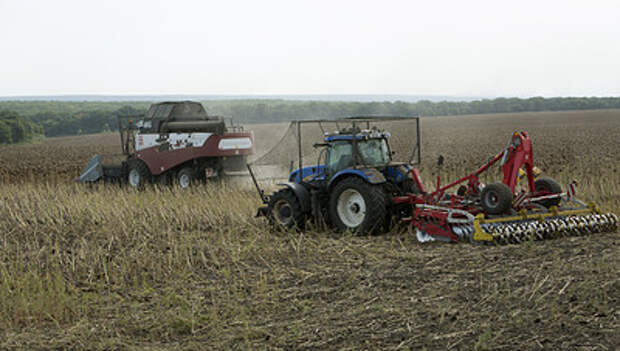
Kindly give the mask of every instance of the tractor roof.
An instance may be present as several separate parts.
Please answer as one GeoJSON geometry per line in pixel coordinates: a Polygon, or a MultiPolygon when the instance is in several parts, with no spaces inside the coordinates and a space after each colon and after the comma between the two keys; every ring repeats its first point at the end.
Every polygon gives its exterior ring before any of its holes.
{"type": "Polygon", "coordinates": [[[357,140],[380,139],[388,138],[392,135],[387,132],[379,131],[376,129],[369,129],[362,130],[356,129],[358,130],[345,130],[339,131],[332,133],[326,133],[325,137],[325,141],[329,142],[333,141],[346,140],[353,140],[354,138],[357,140]]]}

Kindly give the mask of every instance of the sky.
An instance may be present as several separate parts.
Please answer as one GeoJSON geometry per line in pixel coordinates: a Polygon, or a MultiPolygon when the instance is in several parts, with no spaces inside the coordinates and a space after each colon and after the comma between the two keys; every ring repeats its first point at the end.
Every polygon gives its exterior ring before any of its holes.
{"type": "Polygon", "coordinates": [[[0,96],[79,94],[398,94],[466,96],[620,96],[620,1],[496,1],[394,1],[390,0],[364,1],[278,1],[272,0],[250,1],[220,0],[215,1],[99,0],[0,0],[0,96]]]}

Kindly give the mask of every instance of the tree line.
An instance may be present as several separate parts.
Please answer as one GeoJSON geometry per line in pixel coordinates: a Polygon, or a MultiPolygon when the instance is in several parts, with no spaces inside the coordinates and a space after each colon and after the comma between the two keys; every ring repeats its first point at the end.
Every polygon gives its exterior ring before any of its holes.
{"type": "MultiPolygon", "coordinates": [[[[620,108],[620,97],[575,97],[553,98],[534,97],[526,99],[514,98],[501,98],[470,101],[451,101],[433,102],[426,100],[415,102],[353,102],[319,101],[265,100],[248,99],[240,100],[210,100],[202,102],[209,114],[230,117],[241,123],[270,123],[288,121],[295,119],[324,119],[368,115],[408,116],[413,115],[432,116],[548,111],[603,109],[620,108]]],[[[0,109],[10,110],[23,117],[22,124],[31,125],[32,133],[42,130],[46,136],[74,135],[118,130],[116,115],[134,115],[144,113],[151,103],[147,101],[121,102],[85,101],[0,101],[0,109]]],[[[8,127],[3,127],[5,134],[8,127]]]]}
{"type": "Polygon", "coordinates": [[[31,122],[41,127],[44,131],[45,136],[58,136],[71,135],[90,134],[114,131],[118,130],[118,121],[117,116],[130,116],[144,114],[147,108],[138,108],[130,106],[125,106],[115,110],[110,110],[102,109],[81,111],[68,114],[67,113],[54,111],[50,112],[39,112],[29,117],[31,122]]]}
{"type": "Polygon", "coordinates": [[[535,97],[527,99],[511,98],[502,98],[471,101],[451,101],[433,102],[424,100],[413,103],[399,101],[391,102],[341,102],[319,101],[253,100],[229,101],[208,101],[204,103],[208,112],[233,117],[241,122],[250,123],[278,122],[299,119],[336,118],[353,116],[374,115],[409,116],[413,115],[426,116],[440,116],[499,113],[549,111],[578,110],[620,108],[620,97],[600,98],[550,98],[535,97]]]}
{"type": "Polygon", "coordinates": [[[7,144],[25,142],[31,141],[35,136],[43,133],[42,128],[34,123],[23,119],[18,113],[6,110],[0,110],[0,144],[7,144]]]}

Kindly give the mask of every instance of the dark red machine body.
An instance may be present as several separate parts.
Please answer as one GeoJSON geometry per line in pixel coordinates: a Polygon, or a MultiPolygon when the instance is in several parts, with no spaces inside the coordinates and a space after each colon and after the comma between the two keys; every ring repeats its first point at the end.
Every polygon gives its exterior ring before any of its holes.
{"type": "Polygon", "coordinates": [[[254,138],[252,132],[233,132],[221,135],[211,134],[206,140],[203,145],[197,146],[186,146],[174,149],[162,149],[161,144],[145,148],[135,152],[134,157],[141,160],[146,164],[153,175],[158,175],[182,164],[195,159],[210,159],[208,158],[221,159],[225,162],[227,157],[232,160],[236,158],[243,159],[243,164],[240,170],[244,169],[245,165],[245,160],[247,156],[254,154],[255,150],[254,145],[254,138]],[[231,145],[224,148],[221,145],[223,140],[229,141],[233,141],[231,145]],[[242,141],[236,145],[234,143],[235,140],[242,141]]]}

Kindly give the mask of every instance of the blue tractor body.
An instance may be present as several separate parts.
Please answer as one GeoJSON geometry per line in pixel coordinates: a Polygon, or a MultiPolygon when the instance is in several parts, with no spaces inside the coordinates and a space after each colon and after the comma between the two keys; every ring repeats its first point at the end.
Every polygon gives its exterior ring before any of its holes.
{"type": "Polygon", "coordinates": [[[307,166],[301,169],[297,169],[291,172],[289,178],[289,182],[299,183],[313,181],[323,181],[328,180],[328,186],[345,176],[354,176],[359,177],[365,181],[374,184],[379,184],[390,180],[398,185],[407,179],[407,175],[411,169],[409,165],[398,163],[393,164],[387,164],[381,167],[355,168],[349,168],[341,170],[328,179],[326,171],[326,165],[307,166]]]}
{"type": "MultiPolygon", "coordinates": [[[[278,227],[290,228],[294,227],[303,228],[308,219],[318,219],[339,230],[347,230],[366,233],[374,232],[383,228],[399,210],[393,203],[392,198],[417,191],[418,187],[410,164],[399,162],[393,162],[388,140],[392,134],[375,128],[359,129],[353,122],[353,127],[325,135],[322,143],[315,144],[315,148],[320,148],[319,159],[315,165],[300,167],[291,172],[286,183],[282,183],[283,188],[266,199],[267,207],[259,209],[259,213],[268,217],[272,223],[278,227]]],[[[416,129],[419,122],[418,118],[411,118],[416,120],[416,129]]],[[[419,133],[417,146],[419,150],[419,133]]]]}

